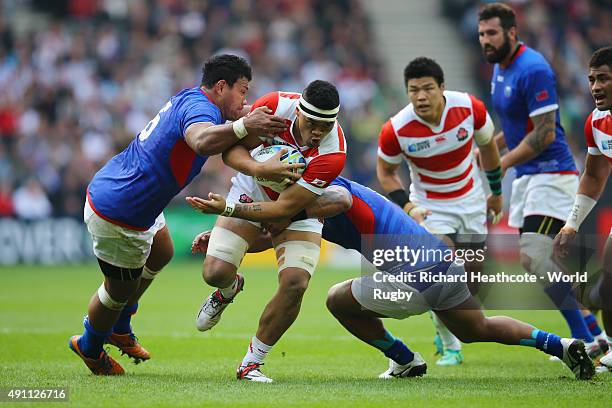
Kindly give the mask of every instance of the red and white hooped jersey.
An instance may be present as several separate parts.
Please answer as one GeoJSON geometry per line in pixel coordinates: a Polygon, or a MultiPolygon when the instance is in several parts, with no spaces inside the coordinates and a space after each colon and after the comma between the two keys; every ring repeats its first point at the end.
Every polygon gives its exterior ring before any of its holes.
{"type": "Polygon", "coordinates": [[[446,103],[439,126],[434,126],[426,122],[415,113],[411,103],[383,125],[379,138],[378,156],[387,162],[398,165],[404,157],[409,166],[412,183],[410,187],[411,201],[415,201],[443,200],[463,198],[473,194],[484,195],[479,173],[473,154],[473,145],[474,135],[480,136],[480,133],[488,139],[492,136],[493,125],[484,103],[473,96],[466,93],[451,91],[444,91],[446,103]]]}
{"type": "Polygon", "coordinates": [[[595,109],[587,118],[584,129],[588,148],[588,153],[592,155],[604,155],[612,163],[612,115],[610,111],[602,111],[595,109]]]}
{"type": "MultiPolygon", "coordinates": [[[[307,163],[305,170],[297,184],[319,195],[323,193],[324,189],[342,172],[346,159],[346,142],[342,128],[336,120],[332,130],[325,136],[321,140],[318,147],[299,146],[293,135],[293,125],[297,117],[296,110],[301,95],[298,93],[272,92],[258,99],[252,106],[252,110],[265,105],[272,110],[274,115],[283,118],[289,126],[287,130],[281,134],[261,138],[265,145],[287,145],[300,150],[307,163]]],[[[275,200],[279,194],[268,188],[262,186],[267,195],[275,200]]]]}

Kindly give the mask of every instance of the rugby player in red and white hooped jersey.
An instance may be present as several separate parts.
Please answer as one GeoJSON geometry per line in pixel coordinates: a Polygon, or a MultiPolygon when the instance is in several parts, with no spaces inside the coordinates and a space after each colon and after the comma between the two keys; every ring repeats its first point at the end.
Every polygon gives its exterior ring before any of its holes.
{"type": "Polygon", "coordinates": [[[219,288],[204,301],[197,318],[196,325],[200,331],[210,330],[219,320],[223,311],[243,287],[244,277],[236,272],[248,248],[259,240],[263,223],[292,218],[292,223],[273,240],[278,262],[279,286],[276,293],[263,311],[257,332],[252,338],[246,354],[237,371],[237,378],[261,382],[272,382],[259,369],[265,357],[274,345],[297,318],[302,298],[318,262],[323,224],[319,219],[307,219],[305,208],[312,204],[325,189],[342,171],[346,157],[346,142],[341,128],[336,119],[339,109],[339,96],[335,86],[325,81],[314,81],[307,86],[302,95],[295,93],[273,92],[256,101],[252,108],[266,106],[278,117],[284,118],[289,126],[285,132],[261,138],[263,145],[283,145],[300,150],[307,163],[302,178],[279,194],[258,184],[254,178],[244,174],[252,174],[250,155],[244,146],[233,148],[223,155],[225,163],[240,171],[232,180],[232,186],[227,199],[211,193],[208,200],[187,197],[188,202],[202,212],[220,215],[211,234],[207,256],[204,263],[203,276],[207,284],[219,288]]]}
{"type": "MultiPolygon", "coordinates": [[[[493,139],[494,125],[482,101],[467,93],[445,90],[443,70],[433,59],[422,57],[409,62],[404,72],[404,80],[411,103],[383,125],[379,138],[377,174],[382,187],[397,204],[416,220],[420,222],[432,233],[447,235],[460,248],[483,248],[486,237],[487,209],[491,212],[496,223],[502,212],[500,154],[493,139]],[[492,194],[486,198],[473,150],[474,141],[478,145],[482,164],[489,180],[492,194]],[[408,163],[411,177],[410,196],[405,192],[403,184],[398,175],[398,168],[404,159],[408,163]]],[[[437,350],[444,355],[436,364],[443,365],[454,365],[462,363],[461,342],[432,314],[439,335],[436,339],[437,350]]],[[[473,263],[465,266],[468,272],[481,266],[473,263]]],[[[472,285],[471,290],[476,291],[476,285],[472,285]]]]}
{"type": "MultiPolygon", "coordinates": [[[[566,256],[568,245],[574,240],[579,227],[596,204],[604,189],[612,168],[612,47],[609,46],[598,50],[593,54],[589,63],[589,80],[591,93],[597,106],[588,117],[584,128],[588,149],[586,160],[585,170],[580,179],[577,196],[567,221],[555,239],[555,250],[562,256],[566,256]]],[[[595,336],[595,340],[606,339],[608,352],[600,360],[597,371],[612,371],[612,303],[612,229],[605,246],[603,262],[604,272],[599,283],[594,287],[599,290],[591,298],[598,298],[602,312],[602,318],[605,330],[608,334],[607,339],[603,332],[595,336]]]]}

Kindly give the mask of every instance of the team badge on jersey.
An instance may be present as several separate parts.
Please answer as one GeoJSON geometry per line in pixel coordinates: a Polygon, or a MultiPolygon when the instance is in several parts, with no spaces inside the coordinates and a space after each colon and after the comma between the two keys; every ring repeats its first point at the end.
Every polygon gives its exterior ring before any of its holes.
{"type": "Polygon", "coordinates": [[[458,141],[462,141],[466,139],[469,135],[468,131],[464,128],[463,127],[459,129],[456,136],[458,141]]]}
{"type": "Polygon", "coordinates": [[[253,201],[253,199],[246,194],[241,194],[239,198],[239,202],[244,203],[252,203],[253,201]]]}

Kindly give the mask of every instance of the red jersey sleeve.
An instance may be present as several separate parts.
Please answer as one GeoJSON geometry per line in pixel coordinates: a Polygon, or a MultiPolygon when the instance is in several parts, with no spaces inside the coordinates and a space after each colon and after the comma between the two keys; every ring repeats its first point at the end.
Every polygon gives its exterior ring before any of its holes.
{"type": "Polygon", "coordinates": [[[322,155],[316,157],[309,162],[301,178],[297,183],[303,187],[319,195],[323,193],[324,189],[342,172],[346,159],[346,154],[341,152],[336,152],[322,155]]]}
{"type": "Polygon", "coordinates": [[[390,120],[388,120],[382,127],[379,137],[379,141],[378,156],[389,163],[398,164],[402,162],[402,150],[390,120]]]}
{"type": "Polygon", "coordinates": [[[477,130],[481,129],[485,125],[487,117],[487,111],[485,106],[483,102],[477,98],[470,94],[469,96],[471,100],[472,106],[472,110],[474,121],[474,129],[477,130]]]}

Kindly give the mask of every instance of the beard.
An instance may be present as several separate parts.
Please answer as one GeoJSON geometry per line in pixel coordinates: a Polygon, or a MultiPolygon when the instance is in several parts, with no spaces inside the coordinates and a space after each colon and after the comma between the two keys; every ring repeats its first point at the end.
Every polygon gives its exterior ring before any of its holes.
{"type": "Polygon", "coordinates": [[[493,50],[494,52],[488,55],[484,54],[485,58],[488,62],[493,64],[502,62],[506,56],[510,53],[511,49],[509,38],[507,34],[508,33],[504,33],[504,43],[498,49],[492,46],[488,46],[482,50],[484,51],[493,50]]]}

